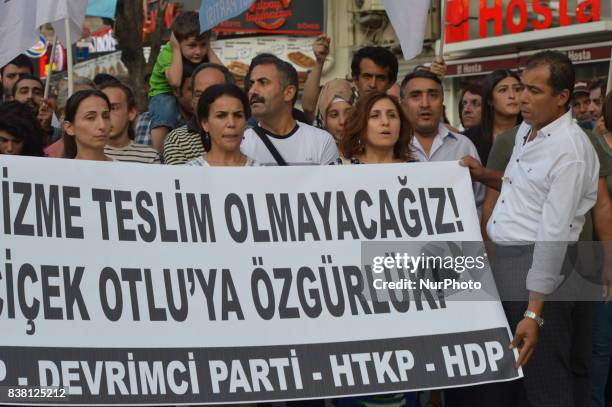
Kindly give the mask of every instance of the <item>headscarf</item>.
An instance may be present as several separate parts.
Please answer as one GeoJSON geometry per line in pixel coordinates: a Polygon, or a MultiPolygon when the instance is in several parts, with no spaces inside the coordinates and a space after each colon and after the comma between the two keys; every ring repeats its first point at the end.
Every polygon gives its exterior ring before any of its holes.
{"type": "Polygon", "coordinates": [[[318,127],[325,128],[326,124],[325,122],[327,111],[332,104],[340,99],[352,105],[355,99],[355,93],[351,83],[343,79],[334,79],[327,82],[323,87],[320,93],[315,112],[316,114],[316,120],[315,121],[318,127]]]}

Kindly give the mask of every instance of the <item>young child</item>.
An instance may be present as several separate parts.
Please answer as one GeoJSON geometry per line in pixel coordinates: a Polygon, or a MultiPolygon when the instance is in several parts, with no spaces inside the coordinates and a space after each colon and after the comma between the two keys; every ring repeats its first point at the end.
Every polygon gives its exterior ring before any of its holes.
{"type": "Polygon", "coordinates": [[[197,12],[189,11],[177,16],[173,22],[171,28],[172,34],[169,42],[162,47],[152,72],[149,83],[150,89],[149,111],[152,117],[151,126],[151,137],[153,147],[162,153],[165,138],[169,131],[177,127],[179,119],[179,110],[176,98],[174,94],[180,87],[184,71],[192,71],[198,65],[205,62],[222,63],[210,47],[211,31],[200,33],[199,17],[197,12]]]}

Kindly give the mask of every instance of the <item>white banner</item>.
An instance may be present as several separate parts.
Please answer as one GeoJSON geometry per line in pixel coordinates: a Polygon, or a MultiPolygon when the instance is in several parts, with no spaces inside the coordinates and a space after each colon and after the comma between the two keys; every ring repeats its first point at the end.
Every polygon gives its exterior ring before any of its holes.
{"type": "Polygon", "coordinates": [[[0,396],[0,403],[109,404],[201,404],[334,397],[459,386],[518,378],[506,321],[480,247],[468,243],[481,240],[468,171],[454,162],[356,166],[217,168],[179,167],[0,156],[0,257],[0,390],[60,388],[68,398],[38,399],[0,396]],[[444,259],[444,265],[429,264],[433,257],[444,259]]]}

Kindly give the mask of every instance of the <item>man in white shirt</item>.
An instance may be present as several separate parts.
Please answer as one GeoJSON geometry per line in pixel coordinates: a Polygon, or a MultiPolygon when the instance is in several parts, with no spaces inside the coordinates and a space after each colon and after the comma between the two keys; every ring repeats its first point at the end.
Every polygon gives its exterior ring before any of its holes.
{"type": "Polygon", "coordinates": [[[253,116],[260,122],[255,129],[247,129],[241,147],[243,153],[257,162],[266,165],[325,165],[336,161],[338,157],[338,151],[333,138],[328,132],[295,120],[292,115],[292,110],[298,93],[298,80],[297,73],[292,65],[273,56],[258,59],[251,73],[248,95],[253,116]]]}
{"type": "MultiPolygon", "coordinates": [[[[421,162],[436,161],[458,161],[467,155],[473,156],[480,161],[478,153],[472,141],[462,134],[450,132],[443,122],[443,90],[440,78],[432,72],[424,70],[418,70],[407,75],[403,80],[400,87],[400,95],[402,107],[414,129],[414,136],[411,141],[414,152],[414,157],[421,162]]],[[[479,182],[473,182],[473,188],[476,207],[479,213],[484,200],[485,186],[479,182]]]]}
{"type": "Polygon", "coordinates": [[[511,405],[570,407],[576,405],[587,405],[575,399],[570,353],[575,322],[575,304],[569,297],[563,301],[550,301],[544,306],[545,298],[554,293],[563,282],[568,263],[565,259],[569,242],[576,242],[584,224],[584,215],[596,202],[599,165],[598,159],[589,138],[572,119],[570,105],[575,75],[571,61],[562,53],[545,51],[530,57],[521,79],[524,89],[520,97],[521,110],[524,120],[518,131],[512,156],[504,174],[501,193],[487,226],[488,235],[496,245],[496,260],[493,268],[502,300],[510,300],[503,305],[511,327],[516,332],[511,345],[519,350],[517,365],[524,366],[525,377],[521,389],[511,393],[524,399],[506,400],[511,405]]]}

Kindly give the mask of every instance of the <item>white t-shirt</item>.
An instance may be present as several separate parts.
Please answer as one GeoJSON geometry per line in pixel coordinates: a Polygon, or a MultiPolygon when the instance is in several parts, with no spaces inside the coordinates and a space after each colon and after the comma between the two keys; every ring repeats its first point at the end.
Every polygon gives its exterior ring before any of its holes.
{"type": "MultiPolygon", "coordinates": [[[[336,161],[339,156],[337,147],[333,138],[329,133],[324,130],[300,122],[296,122],[296,126],[292,132],[287,136],[279,136],[266,132],[272,143],[286,162],[290,165],[326,165],[336,161]]],[[[245,133],[244,138],[241,144],[241,151],[246,155],[262,165],[277,165],[276,161],[254,130],[249,128],[245,133]]]]}

